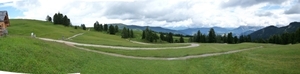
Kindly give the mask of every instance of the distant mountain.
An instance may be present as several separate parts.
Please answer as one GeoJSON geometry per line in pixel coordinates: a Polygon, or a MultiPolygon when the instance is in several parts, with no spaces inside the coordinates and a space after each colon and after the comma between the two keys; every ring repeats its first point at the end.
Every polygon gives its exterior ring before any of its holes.
{"type": "Polygon", "coordinates": [[[261,39],[259,38],[266,39],[267,39],[271,36],[277,34],[281,34],[285,32],[294,32],[298,29],[296,28],[300,28],[300,22],[293,22],[291,23],[287,26],[279,27],[273,26],[269,26],[262,29],[256,31],[248,35],[250,35],[252,39],[252,40],[261,39]]]}
{"type": "MultiPolygon", "coordinates": [[[[222,34],[232,32],[234,36],[247,35],[264,27],[258,26],[241,26],[237,28],[226,28],[216,27],[212,27],[215,31],[216,34],[222,34]]],[[[166,28],[160,27],[152,27],[150,26],[149,28],[154,31],[159,32],[171,32],[175,34],[191,35],[195,34],[199,29],[203,34],[208,34],[210,29],[211,28],[191,28],[180,30],[174,30],[166,28]]],[[[107,24],[110,25],[118,25],[119,29],[121,29],[126,26],[127,28],[139,30],[145,30],[146,28],[146,26],[129,25],[127,25],[120,23],[115,23],[113,24],[107,24]]]]}
{"type": "MultiPolygon", "coordinates": [[[[222,34],[231,32],[236,36],[243,35],[247,35],[253,32],[262,28],[264,27],[258,26],[240,26],[240,27],[232,29],[217,27],[213,27],[214,31],[218,34],[222,34]]],[[[208,34],[208,33],[210,29],[211,28],[188,28],[190,29],[178,30],[180,31],[187,34],[191,35],[195,34],[199,29],[200,31],[200,32],[204,34],[208,34]]]]}
{"type": "Polygon", "coordinates": [[[243,35],[247,35],[252,33],[253,32],[263,28],[262,26],[241,26],[232,30],[229,31],[231,32],[235,35],[238,36],[243,35]]]}
{"type": "MultiPolygon", "coordinates": [[[[211,28],[187,28],[189,29],[179,30],[180,31],[184,33],[189,35],[193,35],[193,34],[197,33],[197,32],[199,29],[202,34],[208,34],[208,33],[210,29],[211,28]]],[[[229,29],[218,27],[213,27],[214,31],[219,34],[226,33],[230,30],[229,29]]]]}
{"type": "MultiPolygon", "coordinates": [[[[149,29],[150,29],[157,32],[165,32],[166,33],[171,32],[175,34],[179,34],[188,35],[184,33],[176,30],[173,30],[160,27],[149,27],[149,29]]],[[[141,26],[131,25],[127,25],[126,27],[131,29],[144,30],[146,29],[146,26],[141,26]]]]}

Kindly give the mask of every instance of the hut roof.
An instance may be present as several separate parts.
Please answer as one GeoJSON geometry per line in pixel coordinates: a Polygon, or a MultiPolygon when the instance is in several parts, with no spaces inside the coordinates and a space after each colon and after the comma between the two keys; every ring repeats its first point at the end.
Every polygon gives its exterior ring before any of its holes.
{"type": "Polygon", "coordinates": [[[7,16],[7,11],[0,11],[0,22],[3,22],[5,20],[5,16],[7,16]]]}

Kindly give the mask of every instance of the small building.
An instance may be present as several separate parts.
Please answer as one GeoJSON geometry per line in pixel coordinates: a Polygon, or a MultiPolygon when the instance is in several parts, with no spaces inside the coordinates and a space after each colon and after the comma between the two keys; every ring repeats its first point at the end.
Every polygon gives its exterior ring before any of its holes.
{"type": "Polygon", "coordinates": [[[3,34],[7,34],[7,29],[6,29],[10,24],[8,13],[7,11],[0,11],[0,36],[5,35],[3,34]]]}

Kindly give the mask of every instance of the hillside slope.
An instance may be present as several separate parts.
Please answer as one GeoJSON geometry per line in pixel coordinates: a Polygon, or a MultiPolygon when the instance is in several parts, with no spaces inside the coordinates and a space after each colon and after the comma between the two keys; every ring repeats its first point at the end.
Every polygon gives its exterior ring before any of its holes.
{"type": "Polygon", "coordinates": [[[287,26],[282,27],[270,26],[264,28],[254,32],[250,34],[250,35],[252,39],[252,40],[261,39],[259,38],[266,39],[273,35],[277,34],[281,34],[287,32],[295,32],[299,27],[300,29],[300,22],[293,22],[291,23],[287,26]]]}
{"type": "Polygon", "coordinates": [[[36,20],[22,19],[12,19],[10,20],[11,24],[8,28],[9,35],[27,36],[29,37],[31,33],[31,32],[35,33],[37,37],[42,37],[56,39],[60,39],[64,36],[65,37],[69,37],[76,34],[81,33],[86,31],[79,29],[77,29],[77,30],[72,27],[65,27],[61,25],[55,25],[50,22],[40,21],[36,20]]]}

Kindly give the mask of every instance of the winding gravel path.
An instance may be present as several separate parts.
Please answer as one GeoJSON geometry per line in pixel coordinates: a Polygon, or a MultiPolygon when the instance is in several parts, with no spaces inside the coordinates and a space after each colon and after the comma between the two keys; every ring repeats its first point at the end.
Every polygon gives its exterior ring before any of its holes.
{"type": "MultiPolygon", "coordinates": [[[[224,52],[214,53],[202,54],[198,55],[194,55],[178,57],[169,58],[157,57],[145,57],[131,56],[119,54],[113,53],[104,52],[95,50],[88,49],[86,48],[78,47],[75,45],[82,46],[98,47],[107,48],[121,49],[128,50],[151,50],[168,49],[178,49],[187,48],[196,47],[200,45],[196,43],[189,43],[191,44],[190,46],[176,47],[171,47],[155,48],[144,48],[128,47],[112,46],[102,45],[88,44],[72,42],[68,41],[58,40],[46,38],[42,38],[36,37],[39,39],[47,41],[52,41],[60,43],[64,43],[64,44],[83,50],[98,53],[112,56],[119,57],[135,59],[153,60],[184,60],[194,58],[199,58],[203,57],[216,56],[218,55],[229,54],[244,51],[253,49],[262,48],[262,46],[256,47],[245,49],[236,50],[224,52]]],[[[77,34],[69,38],[73,38],[79,35],[85,34],[83,33],[79,33],[81,34],[77,34]]]]}
{"type": "Polygon", "coordinates": [[[67,40],[73,40],[71,39],[80,35],[83,35],[85,33],[80,33],[75,35],[74,35],[71,37],[67,38],[67,40]]]}
{"type": "Polygon", "coordinates": [[[179,57],[168,58],[158,57],[145,57],[131,56],[119,54],[105,52],[94,50],[89,49],[80,47],[77,47],[71,44],[66,44],[68,45],[82,50],[98,53],[108,55],[118,57],[127,58],[136,59],[151,60],[184,60],[194,58],[208,57],[213,56],[228,54],[239,52],[249,50],[260,48],[262,48],[262,46],[250,48],[246,49],[236,50],[224,52],[216,53],[211,53],[198,55],[194,55],[179,57]]]}
{"type": "Polygon", "coordinates": [[[39,39],[47,41],[51,41],[55,42],[68,44],[82,46],[86,46],[97,47],[108,48],[117,49],[132,50],[153,50],[168,49],[179,49],[186,48],[197,47],[200,45],[196,43],[189,43],[192,44],[188,46],[176,47],[169,47],[155,48],[149,48],[135,47],[129,47],[115,46],[101,45],[89,44],[79,43],[67,41],[62,40],[58,40],[46,38],[42,38],[36,37],[39,39]]]}
{"type": "MultiPolygon", "coordinates": [[[[225,52],[215,53],[211,53],[198,55],[194,55],[179,57],[170,58],[156,57],[145,57],[131,56],[119,54],[105,52],[94,50],[89,49],[80,47],[77,47],[74,45],[85,46],[97,47],[110,48],[120,49],[131,50],[150,50],[167,49],[171,49],[169,48],[141,48],[127,47],[111,46],[99,45],[89,44],[85,44],[73,42],[65,41],[61,40],[57,40],[45,38],[37,38],[39,39],[47,41],[52,41],[56,42],[63,43],[70,46],[83,50],[97,53],[113,56],[118,57],[128,58],[135,59],[153,60],[183,60],[193,58],[197,58],[213,56],[221,55],[225,54],[229,54],[243,51],[248,50],[260,48],[262,48],[262,46],[256,47],[245,49],[229,51],[225,52]]],[[[191,46],[181,47],[170,47],[173,48],[178,49],[182,48],[186,48],[199,46],[199,44],[192,43],[191,46]]]]}

